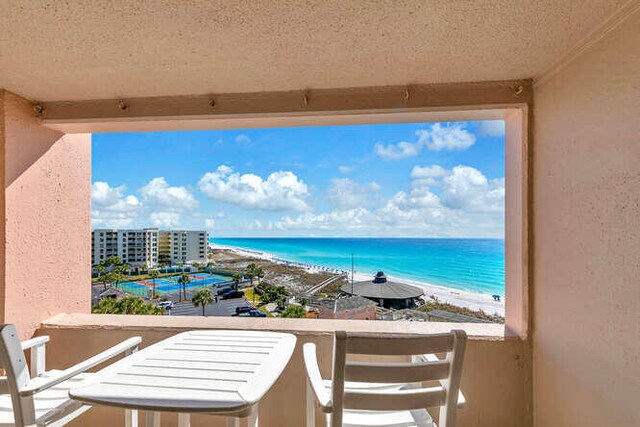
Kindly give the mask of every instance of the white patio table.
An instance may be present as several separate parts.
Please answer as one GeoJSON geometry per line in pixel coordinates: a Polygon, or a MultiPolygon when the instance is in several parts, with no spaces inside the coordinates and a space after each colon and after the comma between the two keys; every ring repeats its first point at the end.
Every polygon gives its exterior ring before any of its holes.
{"type": "Polygon", "coordinates": [[[292,334],[256,331],[222,330],[199,330],[181,333],[137,352],[103,369],[95,376],[70,390],[69,397],[89,404],[121,407],[126,409],[125,423],[128,427],[137,426],[137,410],[147,410],[146,426],[160,427],[160,412],[179,412],[179,427],[189,426],[189,413],[201,413],[228,416],[228,426],[239,426],[240,418],[248,417],[248,426],[258,426],[258,405],[261,399],[277,380],[287,365],[295,346],[296,338],[292,334]]]}

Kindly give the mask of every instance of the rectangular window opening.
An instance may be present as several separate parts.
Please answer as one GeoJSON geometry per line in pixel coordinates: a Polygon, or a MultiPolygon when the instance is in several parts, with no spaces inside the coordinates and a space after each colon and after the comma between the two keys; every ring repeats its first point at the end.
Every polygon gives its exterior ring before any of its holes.
{"type": "MultiPolygon", "coordinates": [[[[201,291],[208,291],[214,300],[205,302],[206,316],[287,317],[389,321],[476,323],[506,323],[508,334],[526,336],[526,273],[523,266],[526,243],[524,155],[522,113],[513,128],[518,137],[508,144],[510,118],[491,120],[194,131],[94,134],[92,152],[92,228],[100,236],[119,233],[124,241],[113,239],[112,255],[95,257],[100,263],[93,266],[93,286],[116,287],[123,297],[135,295],[156,306],[162,300],[173,300],[172,315],[202,315],[191,300],[201,291]],[[152,245],[135,243],[144,236],[152,245]],[[256,310],[235,310],[245,305],[256,310]],[[130,247],[127,253],[125,235],[129,237],[130,247]]],[[[99,298],[93,301],[95,311],[102,310],[99,298]]]]}

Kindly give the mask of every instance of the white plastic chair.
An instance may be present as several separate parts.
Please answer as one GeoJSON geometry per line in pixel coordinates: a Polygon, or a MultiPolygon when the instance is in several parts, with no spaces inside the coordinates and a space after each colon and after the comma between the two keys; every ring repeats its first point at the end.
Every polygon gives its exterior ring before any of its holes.
{"type": "Polygon", "coordinates": [[[91,407],[69,398],[68,390],[93,374],[86,371],[120,354],[129,354],[137,350],[141,337],[132,337],[82,362],[64,370],[45,370],[45,345],[49,340],[48,336],[37,337],[21,343],[14,325],[4,323],[0,328],[0,367],[6,371],[6,377],[0,377],[0,426],[62,426],[89,409],[91,407]],[[27,367],[25,353],[26,349],[30,349],[30,373],[27,367]]]}
{"type": "Polygon", "coordinates": [[[334,339],[332,374],[331,380],[322,380],[317,360],[315,344],[308,343],[303,346],[304,361],[307,374],[307,427],[313,427],[315,422],[315,402],[326,415],[327,427],[358,426],[369,426],[436,427],[426,408],[440,407],[439,420],[440,427],[455,427],[457,407],[465,402],[459,390],[466,340],[466,332],[454,329],[451,333],[427,335],[389,335],[335,332],[334,339]],[[357,354],[387,356],[413,356],[411,362],[397,363],[351,362],[347,360],[347,354],[357,354]],[[446,353],[446,359],[438,359],[434,353],[446,353]],[[423,386],[426,381],[435,382],[436,386],[423,386]]]}

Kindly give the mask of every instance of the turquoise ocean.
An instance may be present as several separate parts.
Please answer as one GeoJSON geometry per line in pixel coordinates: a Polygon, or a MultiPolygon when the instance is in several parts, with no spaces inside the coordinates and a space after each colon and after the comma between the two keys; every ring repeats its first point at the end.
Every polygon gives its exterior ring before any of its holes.
{"type": "Polygon", "coordinates": [[[480,293],[504,295],[505,274],[504,257],[504,239],[388,238],[211,238],[210,243],[265,252],[292,261],[319,266],[351,271],[351,257],[353,253],[356,273],[373,275],[379,270],[391,277],[480,293]]]}

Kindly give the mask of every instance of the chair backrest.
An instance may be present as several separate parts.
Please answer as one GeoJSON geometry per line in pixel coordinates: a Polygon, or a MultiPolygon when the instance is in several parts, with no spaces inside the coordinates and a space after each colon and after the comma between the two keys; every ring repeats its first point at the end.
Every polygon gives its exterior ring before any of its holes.
{"type": "Polygon", "coordinates": [[[7,384],[11,397],[16,425],[29,425],[35,423],[35,411],[32,396],[24,397],[20,397],[19,392],[28,386],[31,380],[28,369],[24,352],[15,326],[11,324],[0,325],[0,368],[5,369],[7,380],[7,384]]]}
{"type": "Polygon", "coordinates": [[[466,343],[466,332],[459,330],[454,330],[449,333],[426,335],[389,335],[336,332],[334,338],[333,366],[332,371],[332,426],[342,426],[342,409],[369,410],[409,410],[423,408],[440,407],[439,427],[454,427],[459,386],[466,343]],[[390,356],[407,356],[438,353],[447,353],[443,360],[394,363],[360,362],[347,361],[347,354],[390,356]],[[368,390],[345,390],[344,381],[368,383],[419,383],[415,388],[389,389],[372,391],[368,390]],[[420,384],[426,381],[439,381],[439,387],[424,387],[420,384]]]}

